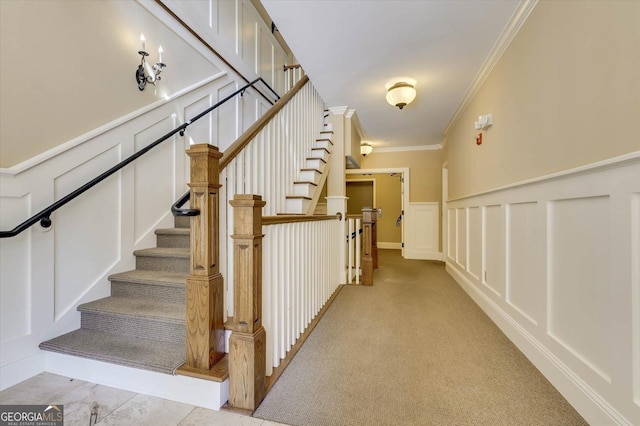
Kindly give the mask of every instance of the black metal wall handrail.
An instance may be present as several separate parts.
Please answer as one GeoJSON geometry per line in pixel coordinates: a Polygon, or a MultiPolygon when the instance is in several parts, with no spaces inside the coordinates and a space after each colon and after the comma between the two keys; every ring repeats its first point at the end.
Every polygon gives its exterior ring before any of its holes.
{"type": "MultiPolygon", "coordinates": [[[[42,227],[47,228],[51,226],[52,222],[50,218],[52,213],[124,167],[143,155],[156,146],[178,133],[183,136],[188,126],[217,108],[237,95],[242,94],[249,88],[260,82],[261,82],[276,96],[277,101],[281,97],[261,78],[257,78],[223,99],[214,105],[163,136],[139,151],[80,187],[23,222],[10,231],[0,231],[0,238],[6,238],[15,236],[27,229],[39,221],[42,227]]],[[[188,209],[193,213],[188,215],[197,215],[194,210],[188,209]]],[[[186,199],[179,207],[184,204],[186,199]]]]}

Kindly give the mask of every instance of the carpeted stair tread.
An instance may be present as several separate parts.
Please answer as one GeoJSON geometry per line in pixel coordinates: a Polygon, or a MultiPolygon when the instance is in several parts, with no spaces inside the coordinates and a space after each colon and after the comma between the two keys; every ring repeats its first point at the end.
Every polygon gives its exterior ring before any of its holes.
{"type": "Polygon", "coordinates": [[[134,251],[134,256],[143,256],[163,258],[177,258],[190,259],[190,250],[187,248],[178,248],[158,247],[152,248],[142,249],[134,251]]]}
{"type": "Polygon", "coordinates": [[[163,286],[180,287],[184,287],[186,283],[186,279],[189,274],[162,271],[148,270],[132,270],[108,276],[110,281],[116,281],[163,286]]]}
{"type": "Polygon", "coordinates": [[[167,323],[185,323],[185,308],[184,304],[164,302],[139,298],[108,297],[80,305],[77,309],[82,313],[100,313],[149,319],[167,323]]]}
{"type": "Polygon", "coordinates": [[[82,328],[39,344],[41,349],[121,365],[169,374],[173,374],[178,367],[184,363],[185,357],[185,351],[184,344],[177,344],[121,335],[116,335],[104,332],[89,330],[82,328]]]}
{"type": "Polygon", "coordinates": [[[164,229],[159,229],[155,230],[155,234],[158,235],[190,235],[190,228],[162,228],[164,229]]]}

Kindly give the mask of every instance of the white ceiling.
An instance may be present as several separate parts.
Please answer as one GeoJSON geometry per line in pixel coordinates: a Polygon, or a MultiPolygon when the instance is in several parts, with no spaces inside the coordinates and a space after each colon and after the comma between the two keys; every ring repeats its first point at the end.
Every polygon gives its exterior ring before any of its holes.
{"type": "Polygon", "coordinates": [[[442,143],[444,130],[458,108],[482,66],[520,5],[520,0],[367,0],[261,0],[264,6],[294,54],[329,107],[347,106],[356,110],[366,139],[380,148],[415,147],[442,143]],[[416,80],[417,98],[402,110],[387,104],[385,84],[402,75],[416,80]]]}

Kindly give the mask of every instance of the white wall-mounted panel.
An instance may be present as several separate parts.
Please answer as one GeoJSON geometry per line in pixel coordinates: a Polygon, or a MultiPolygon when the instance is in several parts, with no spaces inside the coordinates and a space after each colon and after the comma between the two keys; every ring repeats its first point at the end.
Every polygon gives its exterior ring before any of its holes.
{"type": "Polygon", "coordinates": [[[242,109],[242,131],[245,131],[255,122],[258,117],[258,102],[256,98],[251,92],[246,92],[241,98],[240,104],[242,109]]]}
{"type": "Polygon", "coordinates": [[[640,193],[633,193],[631,197],[631,230],[632,246],[631,250],[632,302],[632,335],[633,345],[632,349],[633,391],[633,399],[635,404],[640,408],[640,193]]]}
{"type": "Polygon", "coordinates": [[[499,297],[504,293],[504,274],[505,266],[504,261],[505,257],[504,228],[502,218],[501,205],[492,205],[484,207],[484,212],[483,219],[484,223],[483,240],[483,261],[484,263],[482,279],[481,281],[499,297]]]}
{"type": "MultiPolygon", "coordinates": [[[[15,237],[0,239],[0,307],[3,319],[0,323],[0,342],[5,343],[29,334],[31,330],[31,317],[32,313],[31,296],[32,289],[31,268],[31,230],[27,230],[15,237]]],[[[5,230],[12,229],[31,215],[31,197],[29,193],[18,197],[4,196],[0,197],[0,229],[5,230]]]]}
{"type": "Polygon", "coordinates": [[[259,28],[259,63],[260,67],[259,74],[271,87],[275,87],[274,78],[276,73],[283,69],[276,69],[275,64],[275,48],[268,35],[269,34],[265,28],[259,28]]]}
{"type": "MultiPolygon", "coordinates": [[[[121,185],[121,173],[116,173],[96,186],[94,190],[86,192],[56,211],[52,217],[55,246],[54,302],[55,316],[57,320],[73,307],[76,302],[107,272],[110,267],[120,259],[120,235],[121,217],[120,213],[121,185]]],[[[112,147],[77,167],[56,178],[54,182],[55,199],[60,199],[99,174],[120,162],[120,145],[112,147]]]]}
{"type": "Polygon", "coordinates": [[[457,237],[457,209],[449,209],[448,212],[448,245],[447,243],[448,251],[447,256],[454,261],[456,261],[457,255],[456,256],[457,248],[457,243],[456,245],[457,237]]]}
{"type": "Polygon", "coordinates": [[[482,216],[480,207],[470,207],[468,210],[468,216],[467,220],[468,224],[467,264],[467,271],[477,280],[479,280],[482,272],[482,216]]]}
{"type": "Polygon", "coordinates": [[[548,250],[549,278],[548,311],[548,332],[552,337],[604,379],[610,381],[611,361],[608,353],[611,347],[607,332],[612,326],[607,310],[611,303],[610,293],[611,279],[610,203],[609,196],[569,199],[550,202],[548,208],[549,231],[548,250]]]}
{"type": "Polygon", "coordinates": [[[456,261],[462,268],[466,270],[467,254],[467,213],[466,208],[458,208],[457,211],[457,256],[456,261]]]}
{"type": "Polygon", "coordinates": [[[239,54],[238,32],[237,21],[238,23],[237,10],[237,2],[228,0],[215,0],[215,4],[217,12],[215,15],[217,18],[216,24],[214,24],[217,28],[217,40],[226,47],[230,51],[239,54]]]}
{"type": "MultiPolygon", "coordinates": [[[[191,145],[194,144],[203,144],[201,143],[213,144],[213,119],[212,114],[210,114],[199,119],[199,120],[188,126],[185,135],[191,145]]],[[[211,95],[207,95],[185,107],[184,109],[184,114],[185,120],[189,120],[193,117],[201,113],[213,105],[211,95]]]]}
{"type": "MultiPolygon", "coordinates": [[[[180,5],[183,11],[197,23],[199,28],[207,28],[213,30],[213,6],[214,8],[213,0],[199,0],[197,1],[181,1],[180,5]]],[[[215,0],[216,4],[220,0],[215,0]]]]}
{"type": "Polygon", "coordinates": [[[405,244],[404,257],[408,259],[417,259],[442,260],[442,255],[439,248],[439,222],[440,214],[439,203],[425,203],[409,203],[408,210],[408,214],[404,216],[409,218],[405,225],[407,228],[405,232],[406,239],[405,244]]]}
{"type": "MultiPolygon", "coordinates": [[[[239,135],[239,123],[237,111],[239,102],[237,98],[227,102],[216,109],[214,113],[214,119],[217,124],[217,136],[214,145],[218,147],[221,152],[224,152],[236,139],[239,135]]],[[[217,89],[217,94],[218,102],[230,95],[238,89],[235,82],[231,82],[217,89]]]]}
{"type": "Polygon", "coordinates": [[[240,40],[239,41],[241,48],[240,55],[245,64],[249,66],[254,73],[258,74],[259,70],[257,58],[258,54],[258,36],[257,32],[259,19],[252,6],[246,2],[239,2],[239,20],[240,24],[239,31],[240,40]]]}
{"type": "MultiPolygon", "coordinates": [[[[154,148],[134,163],[134,169],[135,173],[134,184],[136,196],[134,202],[135,219],[134,223],[135,229],[135,242],[139,241],[143,236],[147,234],[168,211],[170,207],[175,201],[175,197],[173,185],[173,180],[175,166],[174,162],[176,153],[174,145],[176,136],[174,136],[154,148]]],[[[175,120],[172,116],[167,116],[134,136],[134,147],[137,152],[174,128],[175,120]]]]}
{"type": "Polygon", "coordinates": [[[535,202],[527,202],[507,205],[506,212],[506,242],[507,246],[506,277],[506,302],[536,326],[542,316],[545,300],[545,286],[541,285],[543,278],[540,250],[540,244],[544,231],[538,228],[536,210],[539,205],[535,202]]]}

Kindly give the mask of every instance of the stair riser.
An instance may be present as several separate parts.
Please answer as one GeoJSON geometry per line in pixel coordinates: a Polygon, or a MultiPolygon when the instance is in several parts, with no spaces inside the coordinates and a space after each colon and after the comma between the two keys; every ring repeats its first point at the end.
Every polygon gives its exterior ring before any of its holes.
{"type": "Polygon", "coordinates": [[[191,217],[185,216],[174,216],[174,226],[177,228],[190,228],[190,221],[191,217]]]}
{"type": "Polygon", "coordinates": [[[316,142],[316,147],[320,148],[324,148],[329,150],[330,152],[331,150],[332,145],[329,141],[325,140],[319,140],[317,141],[316,142]]]}
{"type": "Polygon", "coordinates": [[[293,214],[306,214],[309,207],[311,201],[306,199],[287,199],[285,202],[285,207],[286,213],[293,214]]]}
{"type": "Polygon", "coordinates": [[[317,184],[320,182],[321,178],[321,174],[315,171],[301,171],[300,174],[300,180],[303,181],[309,181],[313,182],[317,184]]]}
{"type": "Polygon", "coordinates": [[[312,152],[311,157],[314,158],[319,158],[325,161],[329,161],[329,152],[328,152],[324,149],[313,149],[312,152]]]}
{"type": "Polygon", "coordinates": [[[175,287],[160,285],[147,284],[111,281],[111,296],[118,297],[137,298],[154,300],[182,304],[186,304],[186,292],[185,287],[175,287]]]}
{"type": "Polygon", "coordinates": [[[319,170],[323,170],[326,163],[324,161],[317,159],[307,159],[305,163],[305,168],[311,168],[319,170]]]}
{"type": "Polygon", "coordinates": [[[298,184],[294,184],[293,196],[294,195],[296,195],[308,197],[312,197],[317,187],[316,185],[297,183],[298,184]]]}
{"type": "Polygon", "coordinates": [[[181,235],[161,234],[157,234],[157,247],[176,248],[190,248],[190,235],[181,235]]]}
{"type": "Polygon", "coordinates": [[[81,328],[106,332],[108,333],[125,335],[137,338],[146,339],[153,339],[170,343],[180,344],[184,344],[186,340],[185,333],[186,328],[185,323],[168,323],[151,319],[138,318],[122,315],[115,315],[103,313],[81,312],[81,328]]]}
{"type": "Polygon", "coordinates": [[[187,275],[190,271],[190,259],[186,258],[166,257],[144,256],[136,256],[136,268],[143,270],[151,270],[169,272],[186,273],[187,275]]]}

